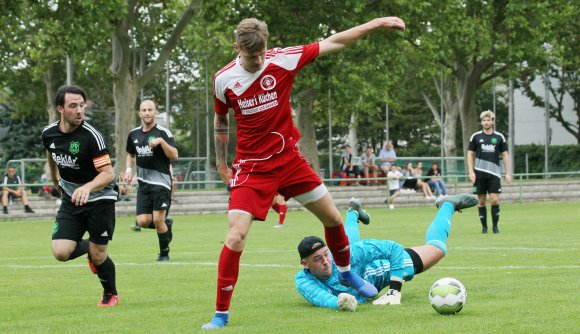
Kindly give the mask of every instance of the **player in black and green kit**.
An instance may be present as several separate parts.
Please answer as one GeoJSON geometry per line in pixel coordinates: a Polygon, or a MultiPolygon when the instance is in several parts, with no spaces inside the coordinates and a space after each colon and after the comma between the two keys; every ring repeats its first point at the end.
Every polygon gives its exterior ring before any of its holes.
{"type": "Polygon", "coordinates": [[[133,166],[137,165],[137,177],[139,185],[137,196],[136,225],[130,227],[135,231],[140,231],[141,227],[150,228],[155,228],[158,236],[160,252],[157,261],[169,261],[169,245],[172,239],[172,219],[167,216],[171,203],[171,196],[172,182],[170,162],[178,158],[178,152],[174,138],[169,130],[157,124],[155,120],[157,109],[155,103],[150,100],[144,100],[140,106],[139,115],[142,121],[142,126],[134,129],[129,133],[126,149],[127,153],[126,170],[124,180],[130,184],[134,178],[133,166]]]}
{"type": "Polygon", "coordinates": [[[499,195],[502,191],[501,186],[501,177],[502,171],[500,163],[500,159],[502,159],[505,167],[505,178],[507,183],[511,182],[510,162],[505,137],[501,133],[494,131],[493,127],[495,119],[494,113],[490,111],[485,111],[481,113],[480,118],[483,129],[473,134],[470,139],[467,155],[467,163],[470,180],[474,183],[474,191],[477,195],[479,200],[479,215],[482,226],[482,233],[487,233],[487,220],[486,199],[487,193],[489,193],[491,204],[491,210],[494,233],[499,233],[498,223],[500,218],[499,195]]]}
{"type": "Polygon", "coordinates": [[[102,135],[92,126],[84,121],[84,113],[86,94],[81,88],[74,86],[61,86],[56,93],[56,109],[61,115],[60,120],[49,125],[42,131],[42,140],[45,148],[52,181],[62,192],[63,197],[53,229],[52,238],[52,252],[58,261],[68,261],[89,253],[89,265],[93,273],[97,274],[104,290],[102,298],[97,306],[116,306],[119,300],[116,288],[115,265],[108,255],[108,242],[112,239],[115,226],[115,204],[117,193],[113,187],[114,174],[109,155],[109,150],[102,135]],[[86,232],[90,233],[88,239],[81,239],[86,232]]]}

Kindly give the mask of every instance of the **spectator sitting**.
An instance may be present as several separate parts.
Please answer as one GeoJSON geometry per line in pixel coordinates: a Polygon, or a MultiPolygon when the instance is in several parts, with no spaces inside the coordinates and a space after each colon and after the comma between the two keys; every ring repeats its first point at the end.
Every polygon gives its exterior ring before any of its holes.
{"type": "Polygon", "coordinates": [[[432,177],[426,181],[429,186],[435,188],[435,193],[438,197],[447,196],[447,190],[440,172],[438,162],[433,162],[432,167],[427,171],[427,175],[432,177]]]}
{"type": "Polygon", "coordinates": [[[389,197],[384,202],[389,204],[389,209],[394,209],[394,204],[395,198],[399,195],[400,191],[400,184],[399,180],[403,175],[400,167],[393,164],[391,165],[391,169],[387,174],[388,179],[389,197]]]}
{"type": "Polygon", "coordinates": [[[22,202],[24,205],[24,211],[27,213],[35,213],[35,211],[30,208],[26,192],[24,187],[18,187],[13,185],[21,184],[20,178],[16,173],[16,169],[13,167],[8,167],[6,174],[3,181],[2,194],[2,199],[3,213],[8,215],[8,204],[10,200],[17,198],[21,198],[22,202]]]}
{"type": "MultiPolygon", "coordinates": [[[[435,199],[428,185],[420,179],[417,179],[422,175],[417,175],[417,172],[422,173],[421,169],[413,169],[411,162],[408,162],[405,167],[403,174],[406,178],[402,186],[402,188],[414,190],[418,189],[422,190],[427,200],[435,199]]],[[[420,166],[421,163],[417,164],[420,166]]]]}
{"type": "Polygon", "coordinates": [[[395,164],[396,160],[396,153],[393,147],[393,144],[391,140],[387,140],[389,141],[385,141],[384,146],[380,151],[379,154],[379,161],[381,162],[381,166],[380,167],[383,173],[387,174],[391,169],[391,166],[395,164]]]}
{"type": "Polygon", "coordinates": [[[345,173],[347,177],[351,174],[359,179],[361,174],[359,166],[356,165],[352,163],[352,150],[351,146],[347,144],[347,145],[344,146],[344,151],[341,156],[341,160],[340,167],[341,171],[345,173]]]}
{"type": "Polygon", "coordinates": [[[373,148],[371,146],[367,146],[365,152],[361,157],[361,164],[364,174],[364,178],[369,179],[369,177],[374,180],[367,180],[367,185],[378,185],[378,181],[376,180],[378,169],[378,167],[375,162],[376,157],[373,152],[373,148]]]}

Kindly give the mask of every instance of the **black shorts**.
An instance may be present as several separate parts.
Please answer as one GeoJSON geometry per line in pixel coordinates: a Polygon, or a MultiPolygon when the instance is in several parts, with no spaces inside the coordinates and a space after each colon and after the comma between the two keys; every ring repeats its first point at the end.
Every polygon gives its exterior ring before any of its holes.
{"type": "Polygon", "coordinates": [[[476,173],[476,179],[473,185],[474,186],[473,193],[478,195],[490,193],[502,193],[501,184],[501,179],[493,175],[486,173],[476,173]]]}
{"type": "Polygon", "coordinates": [[[151,189],[151,187],[146,186],[144,187],[139,187],[137,195],[137,199],[136,212],[137,215],[147,214],[151,214],[155,211],[167,211],[167,215],[171,205],[171,191],[165,188],[161,188],[151,189]]]}
{"type": "Polygon", "coordinates": [[[81,241],[86,231],[89,233],[89,241],[95,244],[106,245],[113,237],[115,226],[115,201],[109,200],[101,200],[88,203],[82,206],[76,206],[70,202],[70,197],[65,196],[60,206],[52,232],[52,240],[63,239],[77,241],[81,241]]]}

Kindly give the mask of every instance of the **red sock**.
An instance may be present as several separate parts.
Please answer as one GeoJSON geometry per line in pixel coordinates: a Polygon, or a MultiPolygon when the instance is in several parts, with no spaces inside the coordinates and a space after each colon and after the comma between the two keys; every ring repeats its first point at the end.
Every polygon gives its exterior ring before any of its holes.
{"type": "Polygon", "coordinates": [[[349,241],[344,229],[344,225],[342,224],[336,227],[324,227],[325,231],[325,236],[326,242],[333,256],[335,262],[337,266],[342,267],[347,267],[350,263],[350,254],[349,241]]]}
{"type": "Polygon", "coordinates": [[[278,203],[273,203],[275,204],[271,204],[273,205],[271,206],[274,211],[278,213],[280,213],[280,207],[278,203]]]}
{"type": "Polygon", "coordinates": [[[282,204],[278,206],[279,208],[279,212],[278,210],[279,216],[279,223],[282,224],[284,223],[285,217],[287,210],[287,206],[286,204],[282,204]]]}
{"type": "Polygon", "coordinates": [[[229,311],[230,303],[235,285],[237,281],[239,272],[239,263],[242,252],[237,252],[230,250],[225,244],[220,255],[218,267],[217,292],[216,303],[216,311],[229,311]]]}

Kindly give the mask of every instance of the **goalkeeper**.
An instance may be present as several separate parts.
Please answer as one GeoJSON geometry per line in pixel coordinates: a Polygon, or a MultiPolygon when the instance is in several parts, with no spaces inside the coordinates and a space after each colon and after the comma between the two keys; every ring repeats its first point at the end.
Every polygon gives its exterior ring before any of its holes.
{"type": "MultiPolygon", "coordinates": [[[[363,210],[358,199],[351,199],[344,228],[349,238],[351,256],[350,260],[352,270],[374,286],[380,291],[388,286],[388,290],[384,295],[373,301],[374,305],[400,304],[403,281],[409,281],[416,275],[430,268],[445,256],[447,238],[449,234],[451,219],[454,212],[477,205],[478,201],[474,196],[467,194],[461,194],[440,198],[435,204],[439,209],[435,218],[428,228],[426,234],[426,244],[418,247],[404,248],[395,241],[366,239],[361,241],[358,226],[358,220],[366,223],[370,221],[367,213],[363,210]]],[[[357,304],[365,302],[369,299],[361,295],[356,290],[340,285],[336,266],[324,241],[316,236],[310,236],[303,239],[297,247],[304,269],[296,274],[295,281],[297,290],[307,301],[316,306],[355,312],[357,304]]]]}

